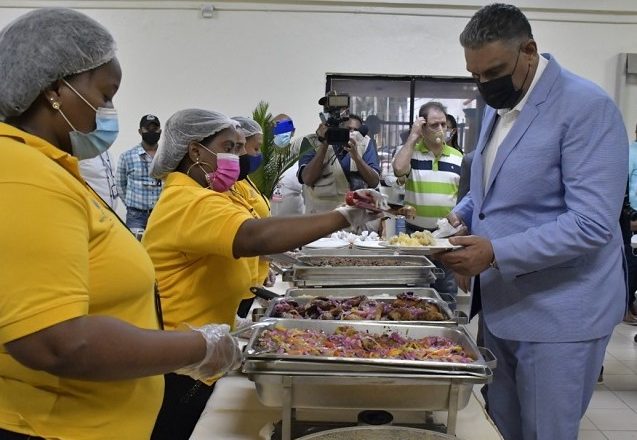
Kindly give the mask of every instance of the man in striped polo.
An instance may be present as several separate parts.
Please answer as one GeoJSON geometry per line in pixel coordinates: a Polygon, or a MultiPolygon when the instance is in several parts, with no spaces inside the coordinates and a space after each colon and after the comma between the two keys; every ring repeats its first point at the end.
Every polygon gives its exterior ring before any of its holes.
{"type": "MultiPolygon", "coordinates": [[[[440,102],[430,101],[422,106],[419,111],[419,117],[414,123],[406,142],[396,153],[392,163],[394,174],[398,177],[406,177],[405,190],[405,203],[416,208],[417,217],[406,223],[406,233],[426,229],[432,231],[437,227],[436,221],[447,216],[455,206],[458,192],[461,166],[463,154],[445,143],[447,125],[445,108],[440,102]]],[[[445,272],[445,277],[436,281],[434,287],[440,292],[456,295],[457,287],[453,274],[437,263],[445,272]]]]}

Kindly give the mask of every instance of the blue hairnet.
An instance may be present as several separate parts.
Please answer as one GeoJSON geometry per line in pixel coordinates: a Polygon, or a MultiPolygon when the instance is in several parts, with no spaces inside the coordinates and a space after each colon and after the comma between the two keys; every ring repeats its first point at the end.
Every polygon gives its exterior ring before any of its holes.
{"type": "Polygon", "coordinates": [[[247,138],[257,134],[263,134],[263,131],[261,127],[257,122],[250,118],[240,116],[236,116],[232,118],[240,124],[240,129],[243,135],[247,138]]]}
{"type": "Polygon", "coordinates": [[[44,89],[55,81],[68,76],[97,68],[113,59],[115,55],[115,43],[110,33],[100,24],[93,19],[77,11],[64,8],[42,8],[30,12],[19,17],[0,31],[0,117],[18,116],[25,112],[44,89]]]}
{"type": "Polygon", "coordinates": [[[177,112],[170,117],[163,128],[162,135],[157,151],[151,164],[150,172],[153,177],[161,179],[176,169],[186,154],[189,146],[193,142],[199,142],[229,127],[239,128],[238,122],[218,112],[199,109],[186,109],[177,112]]]}

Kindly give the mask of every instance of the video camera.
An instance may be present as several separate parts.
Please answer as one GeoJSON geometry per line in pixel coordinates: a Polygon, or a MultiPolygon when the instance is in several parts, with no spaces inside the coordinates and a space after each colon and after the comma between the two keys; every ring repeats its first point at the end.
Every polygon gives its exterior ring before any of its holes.
{"type": "Polygon", "coordinates": [[[349,139],[349,128],[340,128],[341,123],[349,120],[349,116],[350,96],[346,94],[339,95],[331,91],[317,102],[323,106],[324,110],[320,115],[321,121],[328,127],[325,135],[326,141],[329,145],[344,145],[348,143],[349,139]]]}

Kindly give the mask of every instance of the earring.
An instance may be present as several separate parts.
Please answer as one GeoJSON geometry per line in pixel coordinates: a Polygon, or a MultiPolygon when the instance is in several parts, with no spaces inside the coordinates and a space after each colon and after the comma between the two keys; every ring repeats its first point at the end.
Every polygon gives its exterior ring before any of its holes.
{"type": "Polygon", "coordinates": [[[53,100],[53,98],[51,98],[52,105],[53,109],[57,110],[61,109],[59,108],[61,107],[59,102],[53,100]]]}

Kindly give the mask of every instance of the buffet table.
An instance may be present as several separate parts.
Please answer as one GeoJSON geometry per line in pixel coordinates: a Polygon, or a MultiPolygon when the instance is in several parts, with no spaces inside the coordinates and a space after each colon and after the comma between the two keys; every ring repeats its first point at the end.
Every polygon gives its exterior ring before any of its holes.
{"type": "MultiPolygon", "coordinates": [[[[282,420],[282,409],[277,407],[266,407],[259,402],[255,385],[246,375],[239,372],[234,372],[218,380],[214,391],[191,436],[190,440],[210,440],[214,439],[233,440],[271,440],[274,424],[282,420]]],[[[457,412],[456,429],[455,435],[461,440],[501,440],[502,438],[497,429],[486,413],[476,394],[480,389],[479,385],[473,387],[473,391],[470,395],[468,406],[457,412]]],[[[359,411],[347,409],[296,409],[295,414],[296,420],[301,422],[308,421],[333,423],[338,422],[355,423],[359,411]]],[[[419,427],[424,424],[441,426],[447,422],[447,413],[443,411],[439,412],[429,413],[422,411],[392,411],[394,423],[419,427]],[[430,417],[425,422],[426,416],[430,417]]],[[[291,286],[278,277],[277,282],[271,290],[282,294],[291,286]]]]}
{"type": "MultiPolygon", "coordinates": [[[[258,400],[254,384],[246,376],[236,373],[220,379],[190,439],[195,440],[211,440],[215,439],[232,440],[270,440],[270,426],[281,419],[281,409],[262,406],[258,400]]],[[[476,386],[467,407],[458,413],[457,430],[457,438],[467,440],[501,440],[502,438],[485,412],[475,394],[480,388],[476,386]]],[[[346,410],[322,411],[298,410],[297,419],[345,421],[356,419],[356,414],[346,410]]],[[[445,422],[446,413],[434,413],[437,422],[445,422]]],[[[413,422],[416,415],[406,413],[403,418],[407,422],[413,422]]]]}

